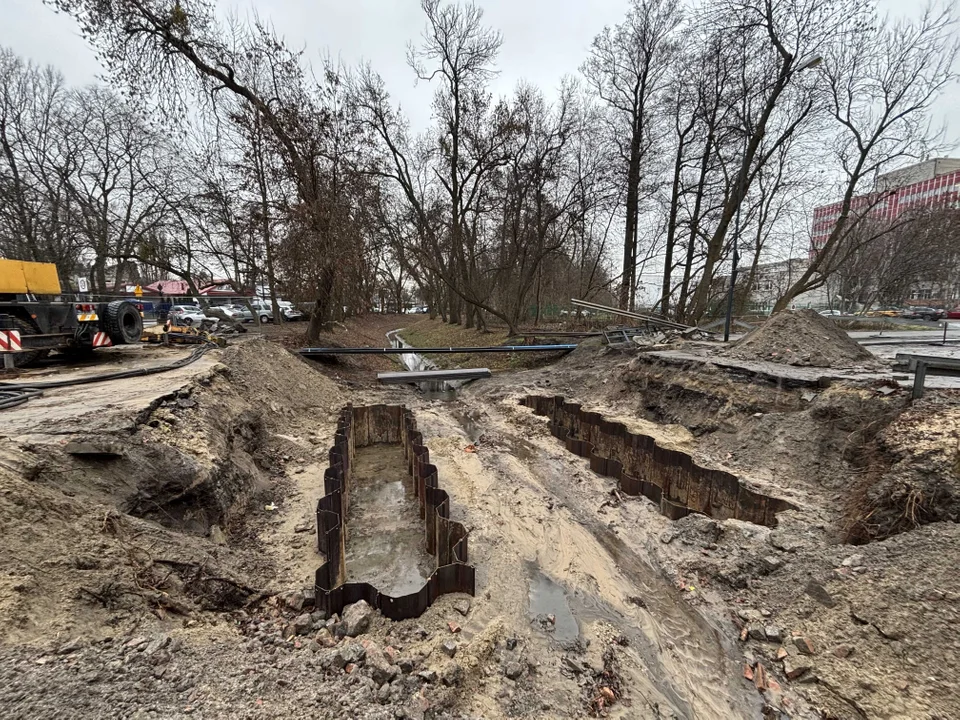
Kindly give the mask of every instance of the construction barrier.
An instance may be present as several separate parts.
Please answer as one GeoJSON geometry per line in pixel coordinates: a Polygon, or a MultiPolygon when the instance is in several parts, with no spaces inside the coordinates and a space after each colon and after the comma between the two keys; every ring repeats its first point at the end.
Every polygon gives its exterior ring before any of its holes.
{"type": "Polygon", "coordinates": [[[580,404],[565,401],[563,397],[526,396],[520,404],[532,408],[535,414],[549,417],[551,434],[563,441],[570,452],[589,459],[591,469],[597,473],[617,479],[621,490],[628,495],[642,495],[659,505],[662,513],[675,520],[693,512],[701,513],[720,520],[734,518],[771,527],[777,526],[776,513],[797,508],[787,501],[767,496],[744,486],[737,476],[722,470],[702,467],[687,453],[662,447],[650,436],[629,431],[623,423],[607,420],[598,413],[583,410],[580,404]]]}
{"type": "Polygon", "coordinates": [[[15,330],[0,330],[0,352],[9,353],[22,352],[22,344],[20,332],[15,330]]]}
{"type": "Polygon", "coordinates": [[[359,407],[349,405],[340,412],[333,446],[329,453],[329,466],[324,475],[325,495],[317,504],[318,550],[326,556],[326,562],[315,572],[316,606],[328,614],[341,613],[344,607],[363,599],[389,619],[398,620],[418,617],[441,595],[456,592],[475,594],[475,568],[468,564],[468,533],[461,523],[450,520],[450,497],[439,486],[437,468],[429,462],[429,454],[411,411],[402,406],[379,405],[359,407]],[[426,551],[435,557],[436,569],[419,591],[400,597],[390,597],[368,583],[346,583],[345,548],[353,456],[356,448],[379,443],[402,444],[412,491],[419,502],[420,517],[424,522],[426,551]]]}

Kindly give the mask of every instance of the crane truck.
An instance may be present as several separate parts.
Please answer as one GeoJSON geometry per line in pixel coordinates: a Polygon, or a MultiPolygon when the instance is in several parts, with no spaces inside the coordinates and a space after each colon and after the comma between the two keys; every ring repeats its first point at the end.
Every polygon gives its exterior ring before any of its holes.
{"type": "Polygon", "coordinates": [[[85,353],[97,348],[140,342],[143,329],[142,314],[134,303],[124,300],[101,302],[71,301],[63,297],[56,266],[50,263],[30,262],[0,258],[0,358],[2,367],[22,367],[37,362],[53,350],[65,353],[85,353]]]}

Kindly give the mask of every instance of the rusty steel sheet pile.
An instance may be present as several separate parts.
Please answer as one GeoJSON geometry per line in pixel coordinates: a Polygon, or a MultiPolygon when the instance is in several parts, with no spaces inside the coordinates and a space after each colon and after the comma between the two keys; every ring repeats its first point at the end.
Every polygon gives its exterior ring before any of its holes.
{"type": "Polygon", "coordinates": [[[333,448],[329,450],[329,466],[324,475],[325,496],[319,500],[317,507],[318,550],[326,556],[326,562],[315,571],[316,605],[330,615],[341,612],[345,606],[363,599],[389,619],[398,620],[418,617],[441,595],[456,592],[475,594],[475,568],[468,564],[468,532],[461,523],[450,520],[451,497],[439,485],[437,468],[429,462],[429,453],[412,412],[402,406],[377,405],[361,407],[349,405],[340,412],[333,448]],[[370,583],[346,583],[345,549],[351,480],[351,466],[356,449],[379,443],[402,444],[412,491],[419,502],[420,517],[424,522],[426,551],[436,559],[436,569],[419,591],[400,597],[387,596],[370,583]]]}
{"type": "Polygon", "coordinates": [[[536,415],[549,417],[550,433],[564,442],[568,450],[589,460],[592,471],[617,479],[623,493],[634,496],[642,495],[659,505],[662,513],[675,521],[692,512],[704,514],[719,520],[734,518],[771,527],[777,526],[777,513],[796,508],[791,503],[755,491],[745,486],[737,476],[722,470],[702,467],[687,453],[662,447],[650,436],[629,431],[622,423],[606,420],[600,413],[584,411],[580,404],[565,401],[563,397],[526,396],[519,404],[533,409],[536,415]]]}

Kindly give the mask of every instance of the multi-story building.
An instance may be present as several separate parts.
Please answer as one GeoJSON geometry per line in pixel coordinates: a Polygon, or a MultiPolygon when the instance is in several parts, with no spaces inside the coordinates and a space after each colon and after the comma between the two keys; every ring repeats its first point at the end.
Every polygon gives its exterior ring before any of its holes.
{"type": "MultiPolygon", "coordinates": [[[[779,299],[805,272],[809,264],[809,260],[805,258],[792,258],[787,260],[757,265],[753,285],[750,289],[749,311],[768,315],[779,299]]],[[[798,295],[790,304],[791,309],[809,308],[820,309],[828,307],[829,299],[825,288],[820,288],[798,295]]]]}
{"type": "MultiPolygon", "coordinates": [[[[880,221],[893,221],[903,213],[913,209],[940,207],[960,202],[960,159],[940,158],[917,164],[878,176],[874,190],[870,193],[854,197],[851,203],[851,213],[865,213],[870,217],[880,221]]],[[[841,213],[842,201],[815,208],[813,215],[811,252],[815,252],[823,246],[830,236],[841,213]]]]}

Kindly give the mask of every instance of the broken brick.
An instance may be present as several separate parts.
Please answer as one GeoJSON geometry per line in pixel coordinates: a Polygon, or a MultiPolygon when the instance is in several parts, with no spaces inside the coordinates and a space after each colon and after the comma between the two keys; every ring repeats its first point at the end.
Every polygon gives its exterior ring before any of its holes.
{"type": "Polygon", "coordinates": [[[757,690],[762,692],[768,689],[767,674],[762,664],[758,662],[755,669],[754,676],[754,683],[757,690]]]}
{"type": "Polygon", "coordinates": [[[803,675],[810,670],[810,665],[799,661],[785,658],[782,662],[785,675],[790,680],[795,680],[803,675]]]}

